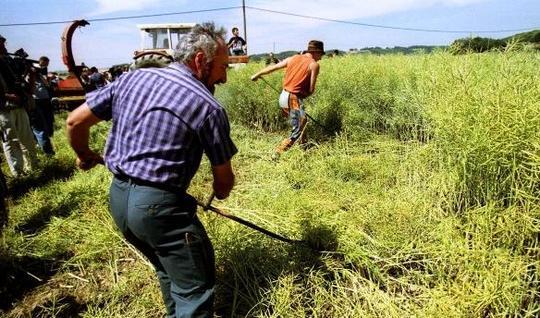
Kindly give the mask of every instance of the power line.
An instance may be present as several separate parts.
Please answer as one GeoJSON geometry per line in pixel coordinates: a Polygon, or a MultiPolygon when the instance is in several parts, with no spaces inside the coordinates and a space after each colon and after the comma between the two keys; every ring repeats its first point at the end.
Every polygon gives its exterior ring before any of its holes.
{"type": "MultiPolygon", "coordinates": [[[[156,17],[165,16],[178,15],[209,12],[229,10],[243,8],[240,6],[236,6],[234,7],[228,7],[198,10],[178,12],[167,13],[151,14],[143,15],[125,16],[105,18],[85,19],[86,21],[93,22],[98,22],[119,20],[136,19],[141,18],[156,17]]],[[[66,20],[64,21],[35,22],[4,24],[0,24],[0,27],[21,26],[46,25],[59,24],[65,24],[73,22],[73,20],[66,20]]]]}
{"type": "MultiPolygon", "coordinates": [[[[244,7],[252,10],[270,13],[303,18],[322,21],[361,26],[368,27],[407,31],[420,32],[445,33],[502,33],[528,31],[538,27],[514,29],[490,30],[450,30],[438,29],[414,28],[394,26],[373,24],[334,19],[315,16],[304,15],[280,11],[248,6],[244,7]]],[[[207,9],[178,12],[163,13],[142,15],[124,16],[105,18],[85,19],[90,22],[99,22],[121,20],[155,17],[178,15],[198,13],[221,11],[239,9],[244,8],[241,6],[234,6],[232,7],[227,7],[207,9]]],[[[64,21],[32,22],[24,23],[0,24],[0,27],[21,26],[46,25],[59,24],[64,24],[72,22],[72,20],[66,20],[64,21]]]]}
{"type": "Polygon", "coordinates": [[[408,31],[422,32],[445,33],[497,33],[516,32],[532,30],[537,28],[508,29],[504,30],[449,30],[435,29],[413,28],[392,26],[372,24],[342,20],[333,19],[321,17],[311,16],[291,13],[273,10],[247,6],[245,7],[253,10],[284,15],[317,20],[338,23],[355,25],[368,27],[379,28],[408,31]]]}

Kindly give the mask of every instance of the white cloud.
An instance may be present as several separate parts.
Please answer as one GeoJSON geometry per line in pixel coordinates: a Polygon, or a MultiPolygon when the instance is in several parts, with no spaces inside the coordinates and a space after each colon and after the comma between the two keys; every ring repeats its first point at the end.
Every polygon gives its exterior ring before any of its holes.
{"type": "Polygon", "coordinates": [[[97,4],[97,8],[93,13],[93,15],[105,14],[110,13],[125,11],[140,10],[147,9],[159,5],[166,1],[160,0],[96,0],[97,4]]]}

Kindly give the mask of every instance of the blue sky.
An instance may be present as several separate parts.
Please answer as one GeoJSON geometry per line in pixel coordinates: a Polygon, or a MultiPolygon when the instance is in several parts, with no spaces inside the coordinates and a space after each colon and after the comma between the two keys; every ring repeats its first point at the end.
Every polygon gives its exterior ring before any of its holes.
{"type": "MultiPolygon", "coordinates": [[[[361,23],[409,28],[470,31],[487,30],[540,29],[540,0],[388,0],[366,1],[352,0],[312,1],[280,0],[245,0],[246,6],[295,14],[361,23]]],[[[325,48],[345,50],[370,46],[390,47],[416,45],[447,45],[457,38],[473,35],[500,38],[517,32],[487,33],[452,33],[403,31],[331,22],[279,14],[246,8],[248,50],[250,54],[274,51],[302,50],[310,39],[319,39],[325,42],[325,48]]],[[[85,18],[91,19],[191,11],[241,6],[243,1],[131,0],[1,0],[0,24],[63,21],[85,18]]],[[[242,9],[229,10],[102,22],[96,21],[76,32],[73,45],[76,63],[105,68],[111,65],[130,61],[133,53],[140,45],[140,36],[135,24],[150,23],[213,21],[229,30],[238,25],[244,37],[242,9]]],[[[51,60],[50,70],[66,69],[61,60],[60,37],[66,24],[25,26],[0,26],[0,34],[8,39],[7,47],[10,52],[22,47],[35,59],[46,54],[51,60]]]]}

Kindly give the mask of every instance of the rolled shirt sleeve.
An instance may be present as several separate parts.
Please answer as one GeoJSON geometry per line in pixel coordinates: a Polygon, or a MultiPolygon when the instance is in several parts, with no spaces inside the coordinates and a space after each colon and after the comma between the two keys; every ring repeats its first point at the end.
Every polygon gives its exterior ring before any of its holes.
{"type": "Polygon", "coordinates": [[[202,124],[199,131],[199,137],[204,150],[212,165],[214,166],[223,164],[231,160],[231,159],[238,151],[238,150],[230,137],[230,127],[228,119],[224,109],[220,107],[212,112],[202,124]]]}
{"type": "Polygon", "coordinates": [[[86,95],[86,102],[93,114],[99,118],[103,120],[110,120],[112,117],[112,103],[114,95],[116,85],[119,81],[116,81],[105,86],[100,89],[91,92],[86,95]]]}

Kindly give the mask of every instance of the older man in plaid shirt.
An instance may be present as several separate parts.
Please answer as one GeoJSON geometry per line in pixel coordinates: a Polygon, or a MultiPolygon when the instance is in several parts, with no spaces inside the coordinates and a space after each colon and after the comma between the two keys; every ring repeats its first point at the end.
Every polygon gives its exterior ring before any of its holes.
{"type": "Polygon", "coordinates": [[[212,22],[194,27],[178,45],[175,54],[176,62],[165,68],[147,68],[128,73],[101,89],[87,95],[87,101],[68,116],[67,123],[70,143],[77,154],[79,167],[87,170],[104,160],[100,155],[88,147],[89,128],[102,120],[112,120],[112,128],[108,138],[105,153],[105,164],[114,176],[110,190],[111,213],[117,225],[127,239],[149,259],[156,269],[169,317],[212,317],[215,276],[214,251],[203,226],[196,216],[196,200],[185,192],[200,163],[204,151],[212,166],[214,192],[218,199],[227,198],[235,181],[230,161],[237,149],[231,139],[228,119],[226,113],[213,96],[214,86],[225,82],[228,63],[227,47],[223,39],[225,33],[222,28],[217,30],[212,22]]]}

